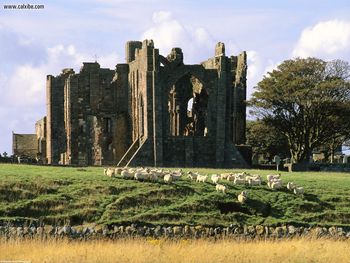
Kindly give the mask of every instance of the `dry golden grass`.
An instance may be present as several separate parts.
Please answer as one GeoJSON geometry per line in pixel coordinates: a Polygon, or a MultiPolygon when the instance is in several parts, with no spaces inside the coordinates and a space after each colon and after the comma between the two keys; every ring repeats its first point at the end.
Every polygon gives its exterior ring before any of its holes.
{"type": "Polygon", "coordinates": [[[79,242],[75,241],[40,241],[36,240],[22,241],[1,241],[0,246],[0,260],[29,260],[34,263],[37,262],[43,263],[44,262],[56,263],[79,262],[89,263],[96,262],[106,263],[113,262],[164,262],[168,263],[175,262],[264,262],[298,262],[303,263],[307,262],[328,263],[332,262],[341,263],[350,262],[350,241],[319,240],[300,239],[276,241],[240,241],[220,240],[215,242],[207,240],[184,240],[176,241],[154,240],[138,239],[140,240],[96,241],[79,242]]]}

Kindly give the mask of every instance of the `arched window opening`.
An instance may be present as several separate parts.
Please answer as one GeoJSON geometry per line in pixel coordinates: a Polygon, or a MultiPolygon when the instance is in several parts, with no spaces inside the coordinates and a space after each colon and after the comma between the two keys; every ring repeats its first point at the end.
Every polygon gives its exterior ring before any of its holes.
{"type": "Polygon", "coordinates": [[[113,144],[111,143],[109,144],[108,145],[108,149],[107,147],[108,151],[112,151],[113,147],[113,144]]]}
{"type": "Polygon", "coordinates": [[[208,131],[207,126],[207,116],[208,94],[199,79],[191,75],[187,74],[177,81],[170,89],[168,103],[170,136],[207,136],[208,131]]]}

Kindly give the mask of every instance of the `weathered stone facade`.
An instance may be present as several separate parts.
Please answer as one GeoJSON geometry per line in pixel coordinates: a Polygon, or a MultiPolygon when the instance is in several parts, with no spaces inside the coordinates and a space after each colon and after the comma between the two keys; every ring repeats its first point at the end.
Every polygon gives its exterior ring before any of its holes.
{"type": "Polygon", "coordinates": [[[13,155],[19,157],[28,157],[34,159],[37,157],[37,150],[38,146],[37,143],[36,134],[19,134],[13,133],[13,138],[12,147],[13,155]]]}
{"type": "Polygon", "coordinates": [[[184,65],[183,60],[183,54],[180,48],[174,48],[167,57],[160,55],[159,50],[154,47],[153,41],[147,41],[141,42],[133,41],[126,44],[127,61],[129,66],[129,108],[128,112],[131,120],[131,136],[133,144],[123,158],[119,161],[119,165],[133,165],[176,166],[224,167],[245,166],[249,163],[249,155],[245,160],[235,145],[245,144],[245,133],[246,111],[245,101],[246,97],[246,76],[247,70],[246,53],[230,57],[225,56],[225,47],[223,43],[218,43],[215,49],[215,56],[197,65],[184,65]]]}
{"type": "Polygon", "coordinates": [[[46,126],[46,117],[45,117],[40,120],[36,122],[35,127],[36,136],[38,148],[37,146],[37,160],[41,163],[46,163],[46,135],[47,131],[46,126]]]}
{"type": "Polygon", "coordinates": [[[115,74],[123,74],[123,67],[118,67],[114,70],[100,68],[100,64],[96,63],[84,63],[78,75],[71,69],[64,69],[61,75],[56,77],[48,76],[47,89],[47,110],[48,114],[47,121],[47,158],[49,164],[86,165],[93,165],[112,164],[119,160],[125,152],[129,144],[127,110],[127,101],[122,99],[127,97],[126,85],[121,86],[114,80],[115,74]]]}
{"type": "Polygon", "coordinates": [[[245,146],[246,100],[246,76],[247,72],[246,53],[229,57],[225,56],[225,47],[223,43],[216,44],[214,57],[195,65],[185,65],[181,48],[174,48],[167,57],[160,55],[152,40],[141,41],[131,41],[126,43],[126,63],[116,65],[116,70],[104,69],[97,63],[85,63],[78,74],[71,69],[64,69],[59,76],[47,76],[47,102],[46,137],[41,140],[46,142],[46,156],[48,164],[92,165],[117,164],[121,166],[127,165],[197,167],[241,167],[250,165],[250,154],[249,147],[245,146]]]}

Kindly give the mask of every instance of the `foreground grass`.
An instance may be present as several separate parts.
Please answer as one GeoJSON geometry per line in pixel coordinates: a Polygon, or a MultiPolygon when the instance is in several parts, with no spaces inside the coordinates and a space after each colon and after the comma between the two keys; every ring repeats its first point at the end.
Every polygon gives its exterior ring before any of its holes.
{"type": "Polygon", "coordinates": [[[0,260],[28,260],[34,263],[50,262],[51,263],[82,262],[86,263],[101,262],[107,263],[112,262],[202,262],[238,262],[242,263],[247,262],[269,262],[273,263],[290,262],[296,262],[305,263],[309,262],[328,263],[334,262],[341,263],[350,262],[350,241],[312,240],[300,239],[277,241],[251,241],[243,242],[224,240],[215,241],[203,240],[186,240],[176,241],[148,240],[141,239],[137,240],[99,241],[80,242],[58,241],[14,241],[0,242],[0,260]]]}
{"type": "MultiPolygon", "coordinates": [[[[302,197],[296,196],[286,190],[275,191],[268,189],[266,185],[250,187],[234,185],[230,182],[223,182],[229,189],[226,195],[216,192],[213,184],[209,183],[201,184],[185,180],[181,180],[169,185],[160,181],[156,183],[140,182],[118,178],[109,178],[103,175],[102,168],[98,167],[78,168],[0,164],[0,219],[9,220],[17,219],[24,220],[42,221],[48,224],[81,224],[98,223],[102,224],[138,222],[152,224],[228,225],[233,223],[274,225],[285,223],[317,225],[343,225],[350,226],[350,174],[342,173],[308,172],[282,173],[282,178],[284,182],[292,181],[305,188],[306,194],[302,197]],[[246,205],[242,205],[237,202],[237,195],[244,189],[248,189],[250,198],[246,205]]],[[[228,172],[232,170],[202,169],[190,169],[205,174],[228,172]]],[[[265,175],[274,172],[268,171],[251,170],[247,172],[261,174],[266,182],[265,175]]],[[[243,170],[234,170],[238,172],[243,170]]]]}

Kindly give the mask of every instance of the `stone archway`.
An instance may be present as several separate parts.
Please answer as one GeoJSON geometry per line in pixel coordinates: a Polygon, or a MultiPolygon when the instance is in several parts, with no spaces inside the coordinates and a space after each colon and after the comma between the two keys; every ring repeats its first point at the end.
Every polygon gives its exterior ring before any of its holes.
{"type": "Polygon", "coordinates": [[[171,87],[168,94],[168,119],[169,135],[174,136],[207,136],[207,119],[208,97],[208,93],[204,87],[203,82],[201,81],[195,76],[189,73],[187,73],[177,80],[171,87]],[[192,101],[192,105],[190,105],[189,101],[192,101]]]}

